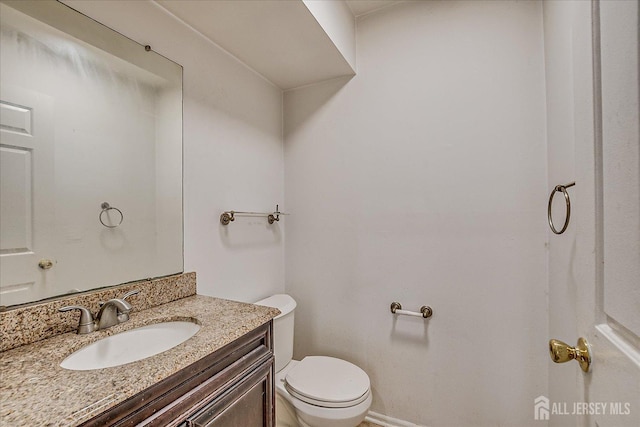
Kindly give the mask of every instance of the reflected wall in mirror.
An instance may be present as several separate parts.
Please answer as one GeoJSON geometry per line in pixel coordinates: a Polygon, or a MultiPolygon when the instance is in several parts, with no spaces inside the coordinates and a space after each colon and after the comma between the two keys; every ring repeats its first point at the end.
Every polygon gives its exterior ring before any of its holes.
{"type": "Polygon", "coordinates": [[[26,303],[69,293],[182,272],[182,67],[169,60],[58,2],[48,1],[3,1],[0,5],[0,217],[0,304],[4,306],[26,303]]]}

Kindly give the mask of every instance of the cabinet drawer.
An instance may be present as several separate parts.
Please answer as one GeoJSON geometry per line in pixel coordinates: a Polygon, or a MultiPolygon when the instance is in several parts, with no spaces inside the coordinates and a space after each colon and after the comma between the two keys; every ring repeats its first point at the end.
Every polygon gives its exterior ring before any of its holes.
{"type": "Polygon", "coordinates": [[[265,366],[270,370],[273,364],[273,354],[265,353],[263,349],[257,348],[216,375],[211,377],[197,386],[188,390],[181,396],[159,410],[151,416],[135,425],[160,427],[173,426],[186,417],[211,402],[219,396],[225,396],[255,370],[265,366]]]}

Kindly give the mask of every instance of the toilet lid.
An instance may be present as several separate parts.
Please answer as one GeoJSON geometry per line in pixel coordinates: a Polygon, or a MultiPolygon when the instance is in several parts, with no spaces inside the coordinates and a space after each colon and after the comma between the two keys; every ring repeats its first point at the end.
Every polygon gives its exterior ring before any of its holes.
{"type": "Polygon", "coordinates": [[[308,403],[325,407],[346,407],[355,405],[366,399],[370,385],[369,378],[365,372],[354,364],[336,358],[321,356],[307,356],[292,369],[285,377],[285,386],[292,395],[308,403]]]}

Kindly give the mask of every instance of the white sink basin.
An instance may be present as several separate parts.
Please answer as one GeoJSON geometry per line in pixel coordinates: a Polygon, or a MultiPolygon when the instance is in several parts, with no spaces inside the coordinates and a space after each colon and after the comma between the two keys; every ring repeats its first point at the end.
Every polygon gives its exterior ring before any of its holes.
{"type": "Polygon", "coordinates": [[[71,370],[92,370],[117,366],[144,359],[168,350],[186,341],[198,332],[200,326],[194,323],[185,321],[174,321],[154,324],[119,333],[102,339],[78,350],[63,360],[60,367],[71,370]]]}

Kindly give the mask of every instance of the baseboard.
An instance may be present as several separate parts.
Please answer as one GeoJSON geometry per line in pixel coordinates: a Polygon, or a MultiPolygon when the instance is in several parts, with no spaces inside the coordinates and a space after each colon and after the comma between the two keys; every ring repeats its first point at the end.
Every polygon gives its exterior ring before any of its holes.
{"type": "Polygon", "coordinates": [[[384,427],[428,427],[391,417],[371,411],[369,411],[365,419],[365,421],[384,427]]]}

